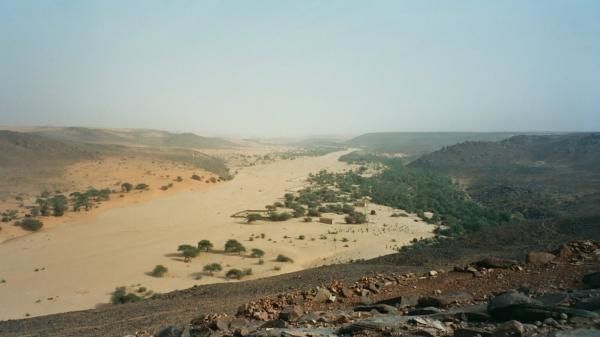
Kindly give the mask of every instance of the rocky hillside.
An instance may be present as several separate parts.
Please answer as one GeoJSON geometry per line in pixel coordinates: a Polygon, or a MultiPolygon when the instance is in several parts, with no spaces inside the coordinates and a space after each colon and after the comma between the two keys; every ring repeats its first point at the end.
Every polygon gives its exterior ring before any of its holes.
{"type": "Polygon", "coordinates": [[[357,147],[377,152],[394,153],[401,153],[406,155],[410,158],[415,158],[416,156],[438,150],[445,146],[449,146],[458,143],[468,141],[496,141],[508,138],[518,133],[506,133],[454,132],[384,132],[380,133],[370,133],[364,134],[347,141],[346,145],[352,147],[357,147]]]}
{"type": "Polygon", "coordinates": [[[470,195],[477,200],[489,206],[512,212],[518,212],[527,218],[543,218],[573,215],[579,216],[600,214],[600,208],[593,206],[599,204],[600,198],[600,153],[600,133],[580,133],[564,135],[521,135],[497,142],[468,142],[446,147],[433,153],[424,155],[410,164],[411,166],[450,175],[466,186],[470,195]]]}

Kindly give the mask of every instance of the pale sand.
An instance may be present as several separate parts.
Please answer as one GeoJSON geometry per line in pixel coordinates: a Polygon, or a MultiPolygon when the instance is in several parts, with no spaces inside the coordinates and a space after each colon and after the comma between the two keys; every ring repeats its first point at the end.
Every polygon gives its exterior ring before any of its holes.
{"type": "Polygon", "coordinates": [[[108,302],[112,291],[117,286],[140,284],[156,292],[163,292],[190,287],[194,285],[227,281],[223,277],[224,271],[212,276],[203,275],[200,280],[194,279],[206,263],[221,262],[225,268],[253,268],[254,274],[248,278],[263,277],[319,265],[377,256],[393,252],[394,246],[404,244],[416,237],[430,237],[433,227],[411,218],[391,218],[391,209],[371,204],[368,209],[376,209],[378,215],[369,217],[370,225],[343,225],[341,216],[336,216],[336,224],[305,223],[298,220],[277,223],[260,221],[250,225],[229,216],[242,209],[259,209],[280,199],[285,191],[302,186],[308,174],[323,169],[338,171],[349,168],[337,159],[344,151],[320,157],[307,157],[242,168],[234,180],[197,190],[182,192],[121,208],[113,208],[87,221],[67,223],[0,244],[0,280],[5,279],[7,283],[0,283],[0,319],[21,318],[28,314],[32,316],[91,308],[98,304],[108,302]],[[248,249],[261,248],[266,252],[264,265],[257,265],[258,260],[232,255],[205,253],[186,264],[175,253],[177,246],[184,243],[194,244],[201,239],[210,239],[219,250],[228,238],[239,239],[248,249]],[[146,275],[156,264],[164,264],[170,272],[162,279],[146,275]],[[277,263],[273,261],[277,254],[284,254],[294,259],[295,263],[277,263]],[[247,241],[251,234],[259,235],[264,232],[267,238],[247,241]],[[305,234],[306,240],[282,239],[286,235],[294,239],[305,234]],[[328,240],[320,240],[320,235],[326,235],[328,240]],[[272,270],[276,266],[282,266],[280,271],[272,270]],[[345,236],[349,242],[341,242],[345,236]]]}

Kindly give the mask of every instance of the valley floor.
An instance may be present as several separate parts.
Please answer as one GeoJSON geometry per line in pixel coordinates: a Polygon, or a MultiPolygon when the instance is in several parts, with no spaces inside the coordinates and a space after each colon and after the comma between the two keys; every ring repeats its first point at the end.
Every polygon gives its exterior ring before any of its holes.
{"type": "Polygon", "coordinates": [[[253,275],[246,279],[265,277],[302,270],[311,267],[388,254],[414,238],[429,237],[433,228],[412,215],[404,218],[391,218],[392,209],[376,205],[369,206],[378,213],[369,219],[370,225],[344,225],[341,216],[334,217],[334,224],[306,223],[296,219],[284,222],[259,222],[247,224],[241,219],[230,218],[232,214],[245,209],[259,209],[280,199],[286,191],[293,190],[303,185],[307,176],[320,170],[340,171],[350,168],[347,164],[338,161],[339,156],[347,152],[335,152],[321,157],[303,157],[241,168],[234,180],[187,191],[182,191],[150,200],[106,210],[93,217],[61,224],[35,233],[10,240],[0,244],[0,276],[5,282],[0,284],[0,320],[21,318],[91,308],[109,302],[112,291],[119,286],[142,286],[159,293],[188,288],[196,285],[223,282],[228,282],[222,275],[229,268],[253,268],[253,275]],[[237,239],[249,249],[259,248],[265,251],[264,264],[259,264],[258,260],[237,255],[203,253],[186,264],[175,251],[180,244],[194,244],[203,239],[211,240],[219,250],[228,239],[237,239]],[[221,263],[225,271],[210,276],[202,273],[202,267],[209,263],[221,263]],[[163,278],[155,278],[147,274],[158,264],[166,266],[170,271],[163,278]],[[294,263],[280,263],[273,261],[279,253],[293,258],[294,263]]]}

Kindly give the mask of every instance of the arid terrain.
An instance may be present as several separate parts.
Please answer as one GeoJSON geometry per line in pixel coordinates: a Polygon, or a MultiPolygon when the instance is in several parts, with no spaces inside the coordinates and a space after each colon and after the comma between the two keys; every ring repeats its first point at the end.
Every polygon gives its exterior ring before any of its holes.
{"type": "MultiPolygon", "coordinates": [[[[332,215],[333,225],[294,219],[283,222],[257,221],[249,224],[243,219],[231,218],[232,214],[245,209],[262,209],[266,205],[282,199],[283,194],[306,185],[307,176],[320,170],[346,171],[352,166],[337,160],[345,151],[318,156],[299,157],[293,160],[275,158],[245,165],[238,160],[234,180],[210,182],[213,173],[171,161],[132,156],[114,157],[101,157],[68,165],[60,178],[62,191],[67,193],[93,186],[117,189],[111,198],[88,211],[67,212],[61,217],[43,216],[44,228],[32,234],[16,226],[4,224],[0,236],[6,242],[0,243],[0,278],[4,280],[0,292],[4,304],[0,310],[0,319],[10,319],[92,308],[109,302],[112,291],[119,286],[142,286],[156,294],[203,284],[231,281],[223,277],[228,268],[252,269],[253,273],[247,279],[266,277],[322,265],[376,257],[390,253],[413,239],[432,236],[433,227],[414,216],[392,218],[393,208],[374,204],[368,207],[377,214],[369,217],[369,225],[346,225],[342,215],[332,215]],[[194,244],[203,239],[210,240],[215,246],[215,252],[203,253],[187,263],[176,250],[180,244],[194,244]],[[263,263],[244,254],[224,254],[218,252],[228,239],[237,239],[249,249],[257,248],[264,251],[263,263]],[[120,192],[122,182],[143,182],[150,186],[147,190],[120,192]],[[218,262],[226,270],[210,275],[203,271],[203,265],[218,262]],[[160,279],[149,274],[158,263],[168,268],[168,273],[160,279]],[[281,253],[294,261],[280,264],[274,260],[281,253]],[[202,176],[200,181],[189,178],[194,174],[202,176]],[[168,184],[173,185],[164,191],[159,188],[168,184]]],[[[17,208],[18,203],[35,206],[35,194],[31,190],[18,200],[6,200],[3,209],[17,208]]],[[[211,155],[220,154],[231,162],[240,156],[229,150],[213,150],[211,155]]],[[[244,157],[271,150],[256,148],[238,150],[244,157]]]]}
{"type": "MultiPolygon", "coordinates": [[[[58,336],[178,336],[179,327],[192,336],[237,334],[262,336],[261,324],[273,324],[278,337],[299,334],[377,335],[378,328],[391,333],[398,327],[416,333],[427,331],[434,336],[450,336],[462,328],[490,334],[501,326],[492,318],[485,324],[449,323],[446,314],[415,302],[404,308],[400,297],[449,296],[460,290],[469,305],[480,305],[501,292],[532,284],[535,291],[527,296],[535,297],[555,289],[580,289],[582,276],[597,269],[598,243],[573,243],[579,257],[567,261],[555,248],[573,240],[598,240],[596,212],[589,205],[579,218],[572,204],[560,204],[561,217],[537,217],[535,213],[501,209],[494,199],[482,207],[467,192],[483,184],[473,178],[495,174],[494,160],[489,158],[485,165],[474,163],[478,173],[453,165],[452,178],[433,172],[446,166],[477,154],[481,147],[497,147],[498,157],[506,156],[507,147],[488,142],[464,142],[458,160],[452,147],[439,150],[407,164],[419,153],[435,145],[414,134],[406,151],[392,152],[346,147],[362,139],[308,146],[199,138],[158,132],[71,128],[6,131],[0,144],[11,159],[3,164],[1,213],[4,219],[0,231],[0,321],[0,336],[58,336]],[[552,251],[557,261],[533,264],[524,258],[529,250],[552,251]],[[512,260],[504,272],[475,263],[485,257],[512,260]],[[294,315],[312,317],[301,324],[285,315],[291,309],[294,315]],[[22,223],[34,218],[44,225],[33,229],[22,223]]],[[[541,170],[548,189],[539,191],[541,197],[550,198],[565,183],[564,169],[573,166],[580,172],[577,183],[596,178],[589,155],[597,152],[597,138],[593,135],[566,135],[556,138],[571,147],[586,146],[567,164],[545,161],[561,170],[541,170]]],[[[570,309],[545,308],[561,327],[588,327],[596,323],[574,323],[559,316],[570,309]]],[[[521,154],[516,166],[540,158],[526,152],[516,140],[512,151],[521,154]]],[[[444,144],[460,137],[496,137],[500,135],[451,134],[435,141],[444,144]]],[[[545,321],[533,330],[552,333],[561,329],[545,321]]],[[[512,174],[511,186],[529,182],[529,175],[512,174]]],[[[595,195],[595,184],[572,190],[595,195]]],[[[531,136],[541,149],[547,149],[544,136],[531,136]]],[[[513,196],[511,204],[525,204],[527,195],[513,196]]],[[[453,305],[442,310],[458,311],[453,305]]],[[[559,149],[552,141],[553,153],[559,149]]]]}

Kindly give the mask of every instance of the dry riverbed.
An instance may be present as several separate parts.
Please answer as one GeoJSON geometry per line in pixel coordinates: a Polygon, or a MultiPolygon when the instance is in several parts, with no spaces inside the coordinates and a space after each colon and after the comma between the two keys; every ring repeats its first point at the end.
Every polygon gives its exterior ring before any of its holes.
{"type": "Polygon", "coordinates": [[[281,222],[258,221],[252,224],[230,217],[235,212],[245,209],[260,209],[282,197],[285,192],[303,185],[308,174],[321,170],[340,171],[348,169],[348,165],[337,160],[344,152],[338,152],[318,157],[304,157],[241,168],[234,180],[194,190],[186,190],[105,211],[92,218],[69,222],[0,244],[0,281],[0,297],[4,301],[0,311],[0,320],[91,308],[109,301],[112,292],[116,286],[140,285],[155,292],[165,292],[190,287],[194,285],[229,281],[224,278],[225,271],[231,268],[252,268],[253,274],[246,279],[262,277],[299,270],[315,266],[377,256],[393,252],[397,246],[408,243],[411,239],[431,236],[432,226],[425,224],[412,215],[405,217],[389,217],[395,210],[371,204],[368,210],[375,209],[377,214],[369,217],[369,225],[345,225],[341,216],[334,217],[334,224],[306,223],[297,219],[281,222]],[[228,239],[237,239],[248,249],[257,248],[265,250],[264,263],[259,265],[258,259],[235,255],[203,253],[186,264],[175,251],[180,244],[194,244],[203,239],[209,240],[220,250],[228,239]],[[221,263],[224,270],[210,277],[202,272],[202,267],[209,263],[221,263]],[[162,279],[147,275],[157,263],[166,266],[169,271],[162,279]],[[279,253],[294,259],[294,263],[282,263],[273,261],[279,253]]]}

